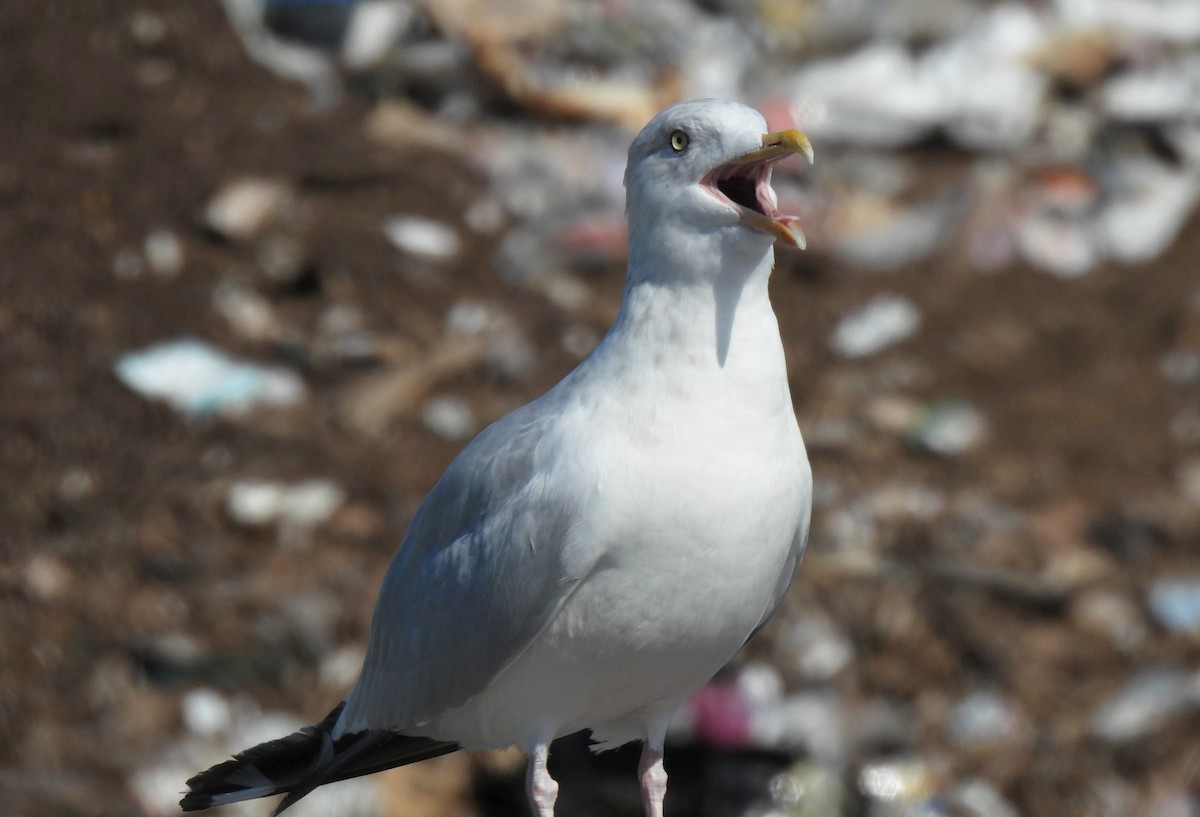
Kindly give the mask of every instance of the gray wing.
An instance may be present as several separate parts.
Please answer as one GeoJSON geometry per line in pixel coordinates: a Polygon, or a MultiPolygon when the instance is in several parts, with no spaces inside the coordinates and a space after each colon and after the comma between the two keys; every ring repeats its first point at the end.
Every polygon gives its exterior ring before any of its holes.
{"type": "Polygon", "coordinates": [[[538,410],[538,400],[491,425],[459,455],[420,507],[384,580],[376,607],[364,667],[338,726],[339,734],[367,728],[411,729],[480,692],[541,631],[594,563],[595,556],[569,547],[577,506],[557,471],[569,467],[556,459],[552,413],[538,410]]]}

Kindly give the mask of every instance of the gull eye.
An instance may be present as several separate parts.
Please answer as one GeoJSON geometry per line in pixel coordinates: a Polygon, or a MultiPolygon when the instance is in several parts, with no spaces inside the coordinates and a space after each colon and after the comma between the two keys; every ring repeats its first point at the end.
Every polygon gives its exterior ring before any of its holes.
{"type": "Polygon", "coordinates": [[[683,130],[674,130],[670,135],[670,145],[675,152],[682,152],[688,147],[689,141],[688,135],[683,130]]]}

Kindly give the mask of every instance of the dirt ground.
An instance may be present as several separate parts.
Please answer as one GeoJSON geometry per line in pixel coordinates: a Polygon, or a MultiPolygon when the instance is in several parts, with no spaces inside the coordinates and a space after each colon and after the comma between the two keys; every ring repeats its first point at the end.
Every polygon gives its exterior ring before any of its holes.
{"type": "MultiPolygon", "coordinates": [[[[558,340],[571,321],[602,331],[619,298],[622,268],[614,262],[587,274],[596,302],[581,320],[548,306],[545,295],[506,286],[489,267],[497,237],[478,238],[437,281],[409,277],[378,227],[389,214],[415,211],[458,226],[483,183],[461,152],[386,149],[363,136],[369,104],[352,95],[326,116],[309,112],[303,93],[248,61],[214,2],[148,2],[168,23],[168,35],[150,49],[133,41],[124,6],[98,0],[0,5],[0,555],[0,801],[6,814],[116,815],[141,812],[126,780],[180,736],[179,698],[188,688],[206,685],[317,718],[335,701],[313,678],[331,644],[362,643],[378,581],[414,508],[462,443],[440,438],[408,415],[377,436],[346,426],[337,407],[371,369],[330,363],[306,342],[330,304],[353,304],[370,331],[418,354],[436,344],[447,308],[465,298],[505,304],[537,351],[531,374],[509,381],[476,366],[440,387],[464,398],[484,422],[548,388],[576,361],[558,340]],[[121,386],[111,368],[126,351],[189,334],[233,353],[297,367],[311,392],[302,405],[229,420],[192,421],[121,386]],[[200,213],[221,182],[246,174],[293,183],[310,213],[301,237],[302,272],[282,282],[261,274],[251,251],[201,228],[200,213]],[[232,478],[244,476],[289,480],[322,474],[343,488],[348,503],[300,549],[230,523],[222,499],[232,478]],[[267,298],[297,337],[252,344],[211,308],[214,286],[231,275],[267,298]],[[175,231],[186,261],[176,277],[114,275],[114,258],[159,226],[175,231]],[[335,599],[324,626],[330,644],[306,642],[281,599],[335,599]],[[181,659],[169,646],[181,634],[202,650],[181,659]]],[[[1200,722],[1194,709],[1133,744],[1112,746],[1089,733],[1090,715],[1142,665],[1199,666],[1196,637],[1168,633],[1143,614],[1145,588],[1157,577],[1200,574],[1200,507],[1180,493],[1180,468],[1200,456],[1200,433],[1179,428],[1200,409],[1200,383],[1171,383],[1159,364],[1172,350],[1200,348],[1200,216],[1194,212],[1173,248],[1141,268],[1107,266],[1072,282],[1020,267],[985,275],[966,269],[952,246],[931,263],[883,277],[862,274],[817,255],[782,254],[773,287],[802,427],[856,412],[855,395],[899,360],[920,364],[907,393],[916,400],[963,399],[980,408],[990,424],[985,443],[960,457],[936,458],[873,431],[851,446],[812,445],[814,472],[844,497],[900,481],[935,486],[961,506],[973,495],[1016,509],[1024,520],[1016,534],[982,539],[982,561],[1031,578],[1035,591],[1007,593],[956,579],[941,567],[952,552],[946,527],[911,518],[885,531],[883,552],[902,571],[859,574],[839,568],[818,511],[812,552],[796,587],[796,604],[820,606],[852,636],[858,656],[842,692],[912,702],[920,714],[909,740],[988,780],[1024,814],[1113,814],[1099,780],[1122,780],[1144,814],[1154,791],[1200,788],[1200,722]],[[921,332],[878,358],[846,363],[827,349],[838,316],[883,290],[905,294],[923,313],[921,332]],[[1016,699],[1033,730],[1016,745],[954,748],[938,728],[937,711],[980,678],[1016,699]],[[1078,623],[1077,592],[1113,588],[1142,612],[1149,634],[1136,648],[1122,649],[1078,623]],[[1039,597],[1038,581],[1073,576],[1039,597]]],[[[474,808],[505,814],[513,779],[484,777],[474,808]]],[[[670,799],[672,813],[721,813],[692,781],[670,799]]],[[[675,778],[707,774],[715,752],[680,746],[675,778]]],[[[927,146],[916,153],[933,170],[952,173],[961,157],[927,146]]],[[[784,761],[747,756],[729,761],[755,780],[784,761]]],[[[600,761],[632,779],[627,752],[600,761]]],[[[568,813],[600,813],[585,801],[568,813]]]]}

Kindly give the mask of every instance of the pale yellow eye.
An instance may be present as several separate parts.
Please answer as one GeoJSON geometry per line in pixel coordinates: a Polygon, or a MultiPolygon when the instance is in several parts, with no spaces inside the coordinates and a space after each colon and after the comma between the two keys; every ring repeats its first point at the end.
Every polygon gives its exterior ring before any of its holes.
{"type": "Polygon", "coordinates": [[[670,143],[673,150],[677,152],[681,152],[685,150],[689,143],[689,138],[687,134],[680,130],[674,130],[670,136],[670,143]]]}

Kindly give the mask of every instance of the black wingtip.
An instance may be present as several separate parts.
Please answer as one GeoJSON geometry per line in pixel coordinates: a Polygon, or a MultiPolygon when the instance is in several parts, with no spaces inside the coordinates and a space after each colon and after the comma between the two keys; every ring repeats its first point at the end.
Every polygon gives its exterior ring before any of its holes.
{"type": "Polygon", "coordinates": [[[237,754],[232,758],[192,777],[186,782],[189,789],[179,802],[182,812],[197,811],[238,801],[287,793],[273,813],[278,815],[320,785],[416,762],[459,750],[458,744],[382,731],[370,731],[344,735],[335,741],[330,736],[341,709],[341,704],[320,723],[279,739],[260,744],[237,754]]]}

